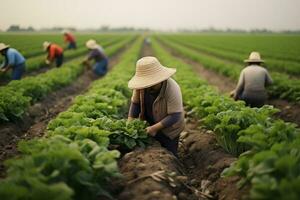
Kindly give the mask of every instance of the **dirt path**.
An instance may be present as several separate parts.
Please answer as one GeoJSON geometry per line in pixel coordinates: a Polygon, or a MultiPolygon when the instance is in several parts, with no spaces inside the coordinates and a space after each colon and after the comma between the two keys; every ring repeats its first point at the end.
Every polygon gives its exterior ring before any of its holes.
{"type": "MultiPolygon", "coordinates": [[[[187,58],[181,55],[161,42],[161,43],[165,49],[169,51],[175,57],[180,59],[184,62],[192,66],[196,73],[204,79],[211,85],[216,86],[217,89],[222,93],[228,93],[234,89],[236,85],[236,83],[231,79],[206,68],[204,66],[197,62],[187,58]]],[[[272,105],[277,108],[281,111],[275,115],[279,118],[283,119],[284,121],[296,123],[299,127],[300,125],[300,105],[283,100],[277,99],[269,99],[266,104],[272,105]]]]}
{"type": "MultiPolygon", "coordinates": [[[[3,165],[3,161],[17,154],[17,145],[18,141],[35,137],[43,135],[49,121],[57,116],[61,112],[65,111],[71,104],[74,98],[79,95],[87,91],[91,83],[98,78],[90,71],[85,71],[81,76],[70,85],[52,93],[46,96],[46,98],[30,107],[28,111],[21,120],[16,123],[8,123],[0,125],[0,177],[5,176],[5,170],[3,165]]],[[[115,55],[110,58],[109,65],[110,70],[119,60],[120,55],[130,46],[130,43],[117,52],[115,55]]]]}
{"type": "Polygon", "coordinates": [[[216,140],[214,132],[199,128],[197,120],[190,118],[188,118],[185,131],[180,138],[180,142],[179,155],[192,185],[197,188],[197,190],[207,193],[214,197],[214,199],[225,200],[238,200],[248,193],[248,188],[238,189],[236,185],[239,180],[238,177],[221,178],[221,174],[224,169],[230,166],[230,164],[237,159],[224,151],[222,147],[219,146],[216,140]]]}
{"type": "MultiPolygon", "coordinates": [[[[238,190],[235,185],[239,178],[228,178],[224,179],[220,178],[220,173],[236,159],[228,154],[219,146],[218,146],[213,133],[207,133],[207,130],[198,129],[199,126],[197,120],[191,120],[187,118],[188,120],[185,132],[181,134],[179,148],[179,158],[174,157],[170,152],[160,146],[157,142],[145,149],[138,149],[132,152],[126,154],[121,159],[119,163],[120,170],[124,177],[123,183],[121,184],[123,188],[120,194],[117,198],[121,200],[125,199],[142,200],[150,200],[154,199],[171,200],[179,199],[180,200],[225,199],[229,200],[240,199],[243,194],[248,191],[238,190]],[[156,176],[157,172],[161,176],[156,176]]],[[[141,56],[145,56],[154,55],[150,45],[143,45],[141,56]]]]}

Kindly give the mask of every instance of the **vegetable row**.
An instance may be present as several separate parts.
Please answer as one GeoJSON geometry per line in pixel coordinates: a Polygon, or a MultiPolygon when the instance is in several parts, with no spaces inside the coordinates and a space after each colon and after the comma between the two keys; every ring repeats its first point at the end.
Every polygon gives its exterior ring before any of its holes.
{"type": "MultiPolygon", "coordinates": [[[[241,65],[234,63],[229,63],[225,61],[214,56],[208,55],[187,47],[178,43],[176,43],[166,38],[159,37],[161,42],[168,46],[177,52],[188,58],[200,63],[204,66],[225,76],[232,78],[233,80],[237,80],[242,69],[243,69],[241,65]]],[[[288,75],[274,72],[270,74],[275,82],[268,88],[270,95],[275,98],[279,98],[294,102],[300,102],[300,80],[296,79],[291,79],[288,75]]]]}
{"type": "Polygon", "coordinates": [[[219,94],[216,89],[210,86],[204,81],[194,74],[192,69],[180,60],[172,56],[155,41],[152,44],[154,50],[159,59],[164,65],[169,66],[176,67],[177,71],[175,78],[181,87],[183,95],[184,102],[190,114],[201,120],[204,126],[215,133],[218,142],[227,152],[240,157],[233,163],[231,167],[224,171],[223,175],[227,176],[238,175],[242,178],[238,186],[251,185],[250,195],[251,199],[300,199],[300,172],[299,168],[300,162],[300,131],[295,124],[287,123],[281,120],[274,119],[272,115],[278,111],[270,106],[265,106],[261,108],[250,108],[245,106],[244,102],[238,100],[237,102],[226,96],[219,94]]]}
{"type": "MultiPolygon", "coordinates": [[[[41,99],[51,92],[59,89],[73,82],[83,71],[84,67],[81,63],[83,58],[79,58],[68,63],[62,67],[52,69],[46,72],[47,73],[40,74],[34,77],[27,77],[21,80],[17,81],[11,81],[8,85],[1,87],[0,94],[0,121],[13,121],[21,117],[31,104],[41,99]]],[[[110,56],[114,54],[121,48],[125,46],[133,38],[127,38],[107,48],[106,51],[107,55],[110,56]]]]}
{"type": "Polygon", "coordinates": [[[111,73],[104,78],[94,82],[90,90],[85,94],[77,97],[74,103],[67,111],[62,113],[55,119],[49,123],[46,137],[20,143],[19,148],[21,156],[6,162],[8,169],[8,177],[0,182],[0,195],[1,199],[12,199],[16,200],[21,199],[60,199],[64,200],[73,199],[90,199],[113,198],[110,192],[113,180],[121,177],[117,165],[117,160],[120,155],[119,151],[115,150],[108,150],[109,147],[116,146],[131,149],[136,146],[143,146],[150,142],[145,131],[145,123],[137,120],[130,122],[121,119],[125,113],[124,109],[128,104],[130,92],[126,86],[127,81],[132,74],[134,67],[133,67],[139,53],[142,41],[141,37],[122,57],[120,62],[114,68],[111,73]]]}

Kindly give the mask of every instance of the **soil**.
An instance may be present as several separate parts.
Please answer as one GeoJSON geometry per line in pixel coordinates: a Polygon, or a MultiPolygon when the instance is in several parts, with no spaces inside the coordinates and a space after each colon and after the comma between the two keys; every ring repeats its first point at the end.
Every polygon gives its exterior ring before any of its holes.
{"type": "MultiPolygon", "coordinates": [[[[193,66],[194,71],[211,85],[216,86],[217,89],[222,93],[228,94],[231,91],[236,87],[235,82],[231,79],[206,68],[204,66],[197,62],[190,59],[186,58],[170,48],[165,45],[166,44],[161,43],[165,49],[167,49],[171,54],[177,58],[181,59],[184,62],[192,66],[193,66]]],[[[269,99],[266,104],[272,105],[280,110],[280,111],[274,116],[282,119],[285,121],[294,123],[300,126],[300,105],[298,104],[279,99],[269,99]]]]}
{"type": "MultiPolygon", "coordinates": [[[[238,177],[225,178],[221,178],[222,171],[237,159],[225,152],[217,143],[214,133],[199,128],[198,120],[188,118],[185,131],[180,135],[179,152],[179,158],[176,158],[172,153],[161,147],[157,142],[150,146],[144,149],[137,149],[124,155],[119,162],[119,167],[121,172],[124,177],[123,182],[118,184],[122,187],[120,194],[116,198],[122,200],[128,199],[155,200],[159,199],[166,200],[175,200],[173,199],[186,200],[219,199],[226,200],[242,199],[242,197],[248,193],[247,187],[240,190],[235,186],[239,179],[238,177]],[[154,174],[161,173],[162,177],[158,179],[154,174]]],[[[144,45],[140,56],[153,55],[150,45],[144,45]]]]}
{"type": "MultiPolygon", "coordinates": [[[[51,93],[46,98],[30,107],[22,119],[16,122],[12,122],[3,124],[0,124],[0,178],[5,176],[5,172],[4,161],[7,159],[12,157],[18,153],[17,146],[18,141],[22,140],[26,140],[30,139],[44,135],[47,125],[50,120],[54,118],[61,112],[65,111],[71,104],[74,98],[88,90],[90,84],[99,77],[95,76],[92,72],[87,70],[80,76],[70,85],[59,90],[51,93]]],[[[130,44],[129,44],[119,50],[115,55],[110,58],[109,65],[110,70],[119,60],[120,56],[130,44]]]]}
{"type": "Polygon", "coordinates": [[[214,132],[200,128],[197,120],[188,118],[185,131],[181,135],[179,153],[181,161],[186,169],[188,178],[195,187],[200,191],[210,194],[214,199],[225,200],[235,200],[241,199],[248,194],[248,188],[238,189],[236,185],[239,180],[239,177],[222,178],[221,174],[224,169],[230,166],[230,164],[237,159],[224,151],[222,147],[218,145],[214,132]]]}

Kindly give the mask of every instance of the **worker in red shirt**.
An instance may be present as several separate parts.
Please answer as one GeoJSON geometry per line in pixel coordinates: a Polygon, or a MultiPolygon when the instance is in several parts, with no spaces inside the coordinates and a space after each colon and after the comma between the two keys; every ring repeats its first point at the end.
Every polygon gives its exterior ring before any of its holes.
{"type": "Polygon", "coordinates": [[[56,63],[56,67],[60,67],[63,63],[64,56],[63,55],[63,50],[59,45],[45,41],[43,44],[44,51],[47,51],[48,53],[48,54],[47,58],[45,62],[50,65],[52,64],[55,59],[56,63]]]}
{"type": "Polygon", "coordinates": [[[77,47],[75,38],[73,34],[72,34],[68,31],[64,30],[63,32],[64,38],[65,43],[68,43],[68,45],[67,49],[76,49],[77,47]]]}

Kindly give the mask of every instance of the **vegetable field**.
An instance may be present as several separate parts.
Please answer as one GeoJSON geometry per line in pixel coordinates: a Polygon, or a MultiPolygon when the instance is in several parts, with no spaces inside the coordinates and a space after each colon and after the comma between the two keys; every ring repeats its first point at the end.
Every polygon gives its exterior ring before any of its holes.
{"type": "Polygon", "coordinates": [[[62,36],[57,34],[0,34],[0,41],[9,44],[20,51],[26,59],[27,70],[24,78],[17,81],[9,81],[9,75],[0,74],[0,199],[10,200],[69,199],[87,200],[98,199],[133,199],[192,200],[213,199],[296,200],[300,199],[300,42],[300,35],[273,35],[169,34],[137,35],[129,34],[77,34],[78,48],[75,50],[66,50],[63,67],[57,68],[44,65],[45,53],[42,49],[42,42],[46,40],[63,45],[62,36]],[[135,63],[141,56],[155,56],[165,66],[176,68],[177,72],[173,77],[180,86],[183,97],[186,126],[179,139],[179,158],[175,157],[150,136],[146,132],[147,123],[140,120],[126,121],[132,92],[127,86],[128,80],[135,74],[135,63]],[[260,52],[274,81],[268,89],[269,97],[268,105],[258,108],[247,107],[243,101],[234,101],[228,94],[234,88],[240,72],[245,65],[243,62],[253,50],[260,52]],[[91,37],[101,44],[109,58],[109,72],[103,77],[97,77],[81,63],[88,52],[84,44],[91,37]],[[147,36],[152,40],[150,44],[144,42],[147,36]]]}

